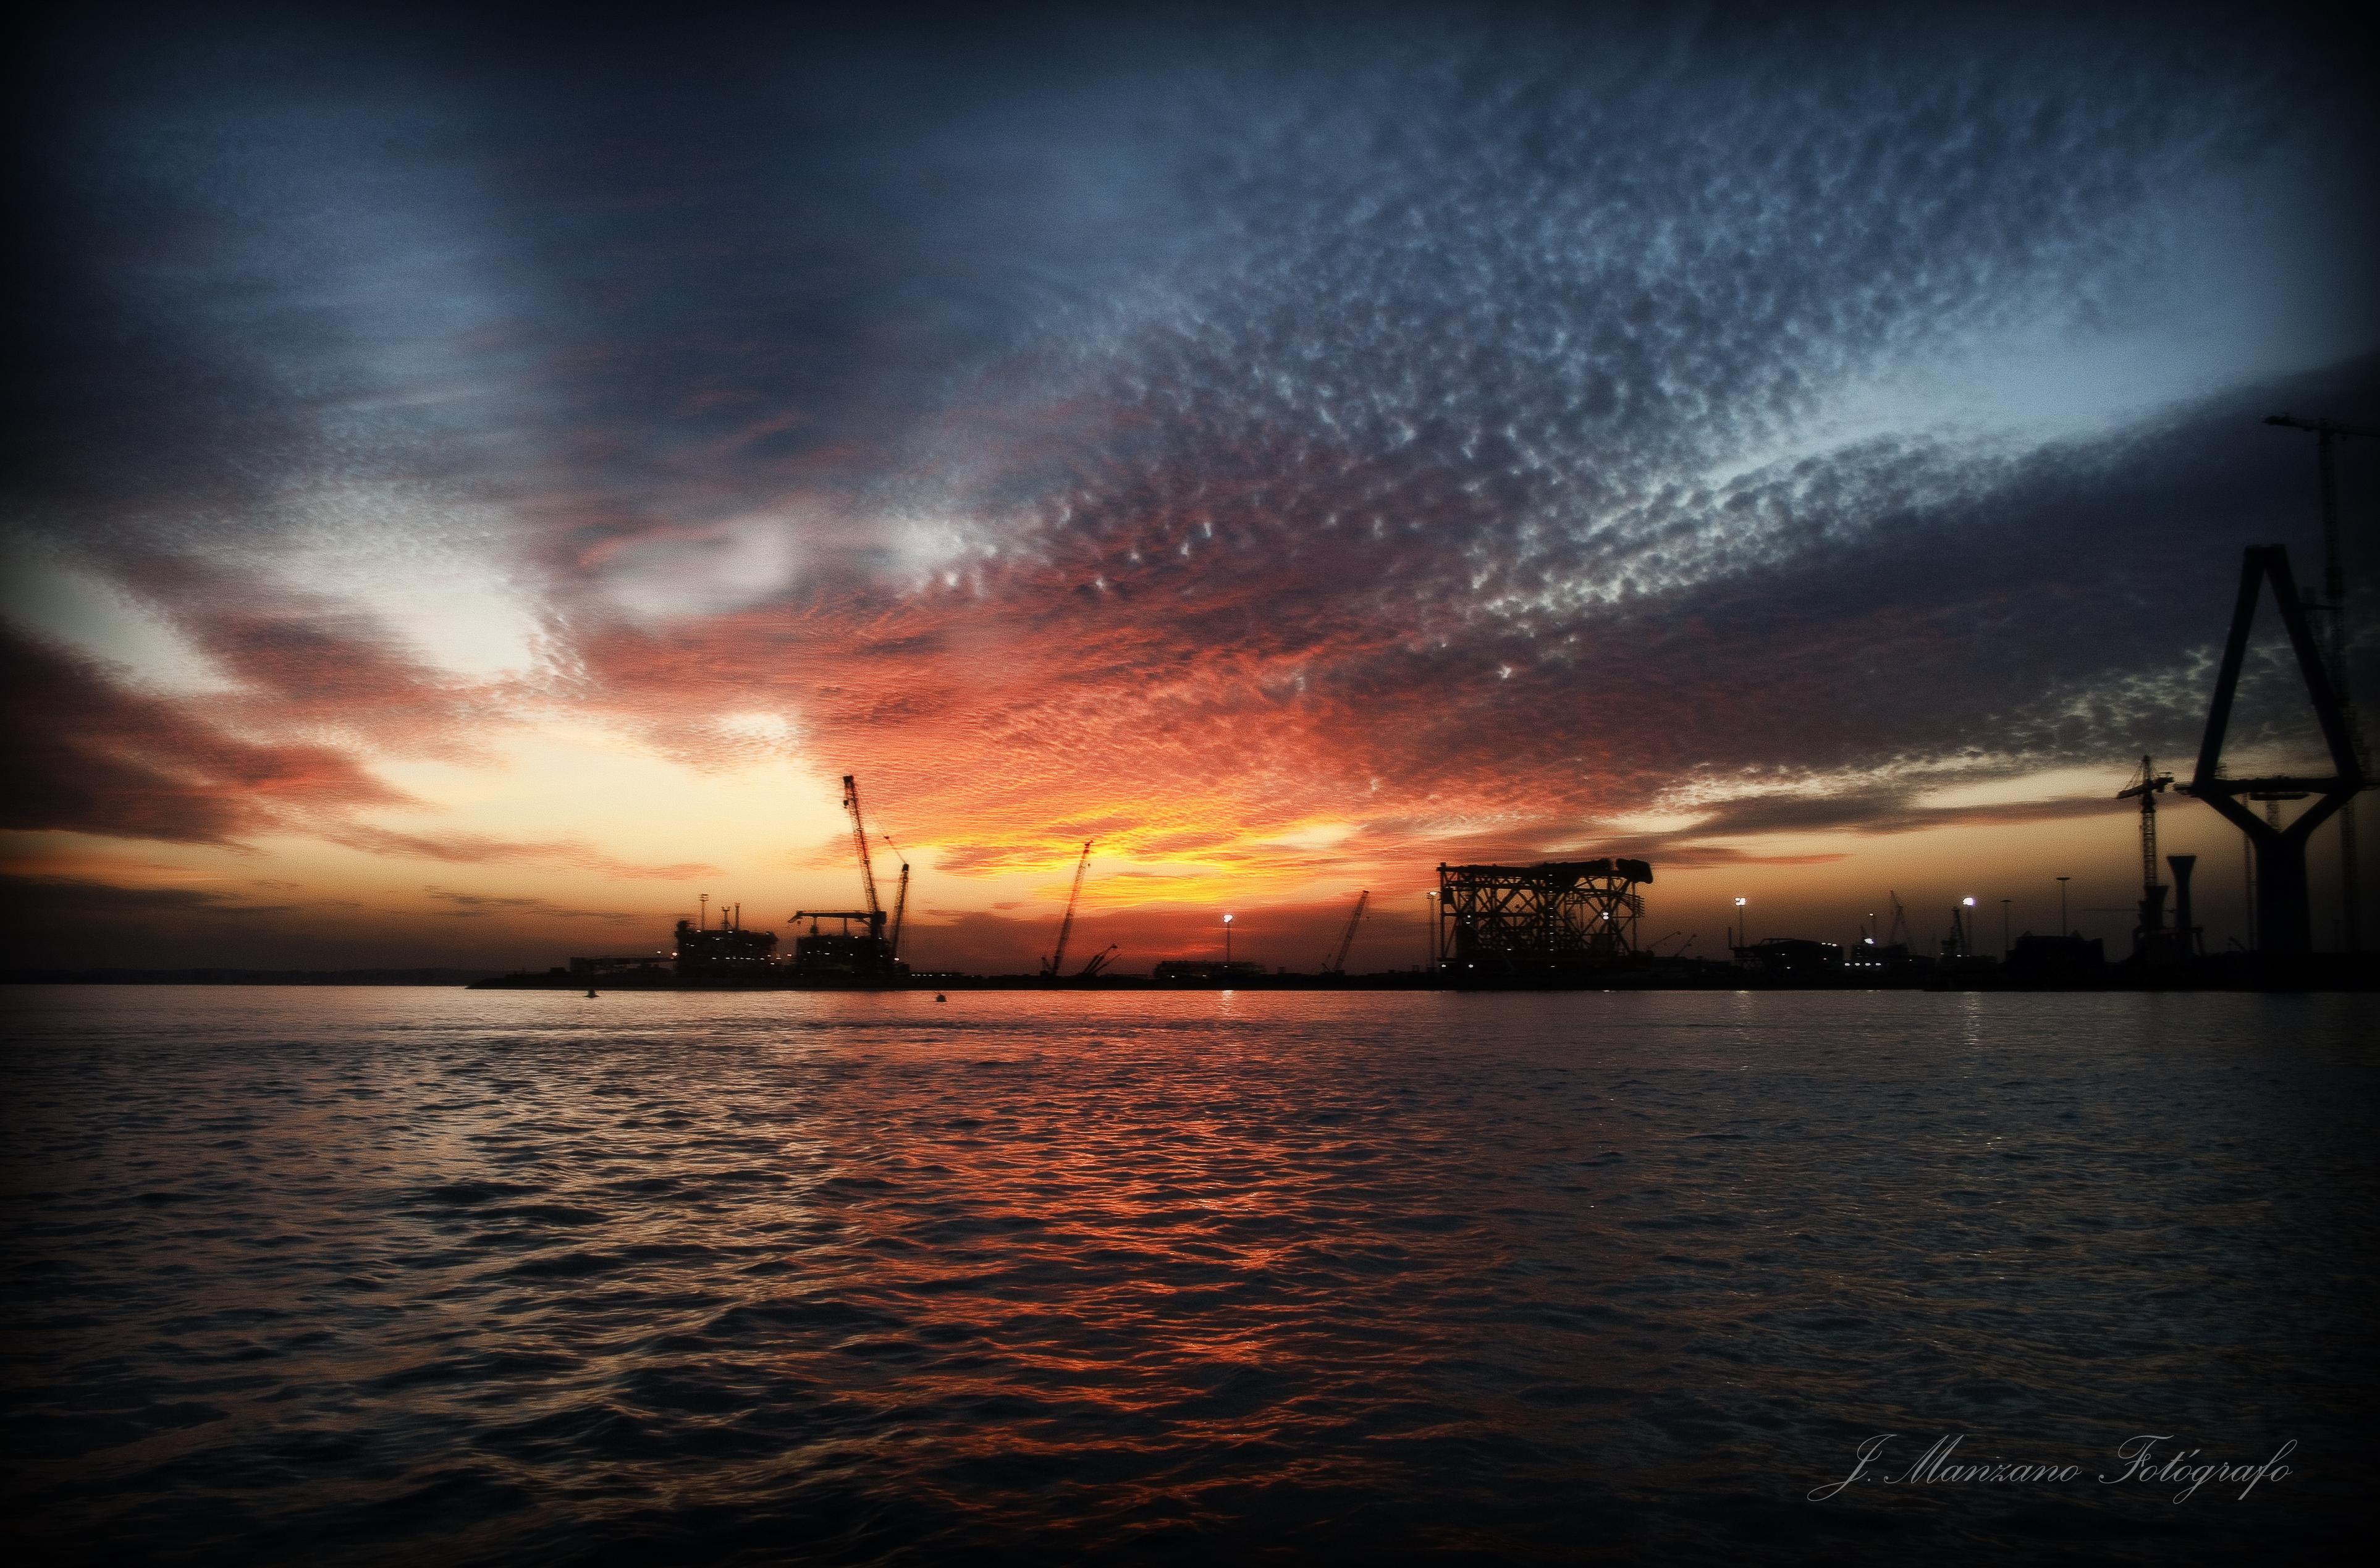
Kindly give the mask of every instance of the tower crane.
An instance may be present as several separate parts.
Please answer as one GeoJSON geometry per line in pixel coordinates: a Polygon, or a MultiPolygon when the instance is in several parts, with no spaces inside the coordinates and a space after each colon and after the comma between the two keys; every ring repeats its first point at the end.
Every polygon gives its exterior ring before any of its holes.
{"type": "Polygon", "coordinates": [[[1324,974],[1342,975],[1345,962],[1359,924],[1365,914],[1368,904],[1368,890],[1361,891],[1334,953],[1326,954],[1321,967],[1324,974]]]}
{"type": "Polygon", "coordinates": [[[1094,840],[1086,840],[1083,845],[1054,950],[1044,961],[1041,972],[1044,978],[1055,978],[1060,974],[1077,902],[1087,869],[1088,857],[1094,840]]]}
{"type": "Polygon", "coordinates": [[[1911,940],[1904,906],[1895,892],[1888,890],[1888,894],[1892,913],[1891,920],[1887,930],[1886,943],[1888,947],[1897,945],[1906,952],[1911,940]]]}
{"type": "Polygon", "coordinates": [[[2136,942],[2144,953],[2156,944],[2162,935],[2165,888],[2158,882],[2156,851],[2156,796],[2173,783],[2173,775],[2156,773],[2151,756],[2143,755],[2139,768],[2117,799],[2138,798],[2141,803],[2141,834],[2143,880],[2136,942]]]}

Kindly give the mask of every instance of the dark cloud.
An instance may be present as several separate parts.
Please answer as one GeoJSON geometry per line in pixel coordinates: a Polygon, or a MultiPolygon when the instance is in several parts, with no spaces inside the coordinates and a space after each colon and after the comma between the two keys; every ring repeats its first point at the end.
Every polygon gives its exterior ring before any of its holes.
{"type": "Polygon", "coordinates": [[[466,918],[494,916],[516,917],[526,914],[563,919],[590,919],[607,922],[641,922],[658,928],[662,922],[649,913],[588,910],[567,907],[533,896],[480,894],[428,885],[423,891],[451,914],[466,918]]]}
{"type": "Polygon", "coordinates": [[[698,862],[644,865],[610,858],[590,845],[574,840],[516,841],[466,832],[409,833],[349,821],[322,828],[321,835],[332,842],[371,854],[471,865],[540,864],[587,869],[610,877],[635,880],[679,881],[719,873],[718,867],[698,862]]]}
{"type": "Polygon", "coordinates": [[[56,830],[193,843],[227,843],[294,818],[335,816],[358,808],[410,804],[345,754],[321,746],[258,744],[225,733],[194,717],[180,704],[123,687],[91,664],[0,626],[0,653],[10,672],[0,687],[0,731],[8,736],[13,758],[0,786],[0,828],[30,831],[56,830]]]}

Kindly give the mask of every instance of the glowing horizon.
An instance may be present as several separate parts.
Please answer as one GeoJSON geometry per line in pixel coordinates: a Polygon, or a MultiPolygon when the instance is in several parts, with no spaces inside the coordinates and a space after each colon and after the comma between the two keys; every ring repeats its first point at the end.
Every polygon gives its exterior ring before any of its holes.
{"type": "MultiPolygon", "coordinates": [[[[1637,855],[1656,865],[1647,930],[1716,942],[1739,893],[1769,933],[1849,941],[1890,888],[1934,928],[1968,894],[2045,930],[2065,874],[2078,927],[2121,942],[2139,854],[2118,789],[2138,754],[2193,751],[2241,545],[2282,539],[2316,578],[2312,444],[2258,422],[2282,406],[2369,419],[2380,398],[2375,223],[2361,163],[2372,107],[2316,39],[2198,19],[2155,45],[2104,18],[2018,37],[1980,11],[1935,26],[1875,18],[1467,23],[1420,18],[1366,40],[1060,21],[938,43],[769,31],[639,52],[292,23],[266,58],[63,21],[40,36],[44,123],[25,380],[41,385],[0,545],[16,774],[0,823],[19,966],[513,966],[653,946],[705,891],[770,919],[857,888],[835,782],[848,772],[908,862],[920,963],[1025,971],[1046,948],[1083,839],[1098,841],[1076,938],[1139,970],[1233,927],[1250,958],[1306,968],[1368,889],[1351,968],[1414,964],[1438,863],[1637,855]]],[[[2174,801],[2165,848],[2199,855],[2210,943],[2240,931],[2238,834],[2174,801]]],[[[2265,648],[2243,699],[2240,756],[2302,751],[2265,648]]],[[[2313,848],[2319,931],[2338,868],[2330,828],[2313,848]]],[[[2348,445],[2341,489],[2368,499],[2380,458],[2348,445]]]]}

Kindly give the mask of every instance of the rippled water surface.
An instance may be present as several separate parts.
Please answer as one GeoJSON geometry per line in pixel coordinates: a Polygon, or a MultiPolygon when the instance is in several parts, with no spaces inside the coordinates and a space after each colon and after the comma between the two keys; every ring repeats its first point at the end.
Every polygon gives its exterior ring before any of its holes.
{"type": "Polygon", "coordinates": [[[1642,994],[724,996],[291,990],[10,988],[5,1009],[6,1512],[19,1548],[96,1561],[978,1561],[990,1558],[1742,1561],[1776,1553],[2158,1562],[2318,1549],[2366,1508],[2374,1240],[2375,1009],[2355,998],[1642,994]],[[2132,1435],[2252,1464],[2295,1440],[2289,1473],[2239,1499],[2237,1486],[2099,1484],[2132,1435]],[[1815,1502],[1885,1432],[1883,1474],[1905,1472],[1937,1438],[1962,1435],[1956,1458],[2081,1465],[2071,1482],[1862,1480],[1815,1502]]]}

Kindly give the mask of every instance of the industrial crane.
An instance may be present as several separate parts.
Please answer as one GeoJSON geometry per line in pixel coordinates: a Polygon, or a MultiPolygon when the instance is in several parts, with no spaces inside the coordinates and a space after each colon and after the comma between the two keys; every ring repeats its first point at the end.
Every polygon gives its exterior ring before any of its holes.
{"type": "Polygon", "coordinates": [[[1906,952],[1911,940],[1904,906],[1895,892],[1888,890],[1888,895],[1893,916],[1886,934],[1886,947],[1898,946],[1906,952]]]}
{"type": "Polygon", "coordinates": [[[906,899],[910,878],[910,867],[893,841],[888,835],[879,834],[901,860],[900,876],[891,924],[890,947],[891,956],[897,960],[900,956],[903,940],[906,899]]]}
{"type": "Polygon", "coordinates": [[[1041,972],[1044,978],[1055,978],[1060,974],[1077,902],[1087,869],[1088,857],[1094,840],[1085,840],[1053,953],[1044,960],[1041,972]]]}
{"type": "Polygon", "coordinates": [[[1343,975],[1344,966],[1359,924],[1365,914],[1368,902],[1368,890],[1361,892],[1333,954],[1327,954],[1321,966],[1324,974],[1343,975]]]}
{"type": "Polygon", "coordinates": [[[1120,948],[1111,943],[1108,948],[1089,960],[1078,973],[1077,978],[1095,978],[1105,967],[1120,948]]]}
{"type": "Polygon", "coordinates": [[[855,841],[861,870],[867,907],[873,924],[880,925],[882,914],[873,872],[871,857],[854,775],[844,775],[843,779],[844,807],[851,816],[855,841]]]}
{"type": "Polygon", "coordinates": [[[2139,912],[2140,925],[2136,939],[2144,952],[2157,943],[2163,930],[2163,903],[2166,890],[2157,878],[2156,838],[2156,795],[2173,784],[2173,775],[2156,773],[2151,756],[2143,755],[2139,768],[2117,799],[2138,798],[2141,803],[2141,833],[2143,881],[2139,912]]]}
{"type": "MultiPolygon", "coordinates": [[[[859,911],[796,911],[790,918],[795,923],[807,918],[812,922],[811,936],[817,936],[817,920],[834,918],[844,922],[865,922],[871,943],[864,962],[870,973],[890,962],[892,954],[885,940],[886,917],[879,899],[855,776],[844,775],[844,806],[851,816],[867,907],[859,911]]],[[[906,868],[905,864],[903,892],[905,904],[906,868]]]]}

